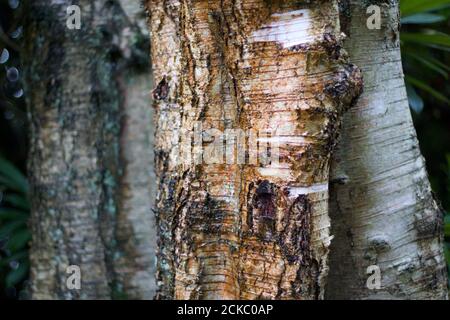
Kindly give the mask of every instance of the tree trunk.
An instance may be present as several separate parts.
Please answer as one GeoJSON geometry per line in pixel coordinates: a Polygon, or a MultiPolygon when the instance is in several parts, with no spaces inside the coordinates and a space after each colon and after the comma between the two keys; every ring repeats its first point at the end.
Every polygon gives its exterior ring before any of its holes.
{"type": "Polygon", "coordinates": [[[328,267],[327,258],[330,240],[328,210],[328,186],[330,154],[334,147],[342,113],[358,94],[361,86],[359,69],[347,63],[345,52],[341,49],[338,7],[336,1],[318,1],[310,4],[293,1],[204,1],[148,0],[147,6],[151,14],[152,59],[154,63],[156,123],[155,151],[158,192],[156,203],[159,236],[158,265],[159,299],[322,299],[328,267]]]}
{"type": "Polygon", "coordinates": [[[77,2],[81,9],[81,30],[71,30],[66,27],[66,9],[73,1],[36,0],[29,3],[27,22],[25,60],[27,71],[28,102],[31,131],[31,148],[29,156],[29,172],[32,208],[31,225],[33,240],[30,254],[31,266],[31,291],[33,299],[69,299],[152,298],[154,291],[152,276],[153,260],[151,253],[153,245],[150,186],[151,179],[150,166],[151,152],[148,122],[151,116],[145,91],[149,91],[147,40],[137,2],[121,7],[117,1],[92,1],[82,0],[77,2]],[[81,269],[81,290],[67,288],[66,281],[70,275],[65,270],[70,265],[78,265],[81,269]]]}
{"type": "Polygon", "coordinates": [[[447,295],[446,266],[443,254],[443,215],[433,198],[426,172],[424,160],[420,152],[408,105],[403,76],[399,44],[399,23],[398,0],[376,2],[381,7],[382,25],[381,30],[369,30],[365,28],[367,19],[365,1],[341,1],[343,31],[349,36],[345,46],[353,62],[362,68],[365,83],[364,92],[357,104],[344,118],[342,139],[333,160],[330,213],[332,220],[332,232],[335,236],[331,246],[330,273],[326,297],[340,299],[445,299],[447,295]],[[381,290],[369,290],[365,282],[369,276],[366,272],[369,265],[377,265],[381,272],[381,290]]]}

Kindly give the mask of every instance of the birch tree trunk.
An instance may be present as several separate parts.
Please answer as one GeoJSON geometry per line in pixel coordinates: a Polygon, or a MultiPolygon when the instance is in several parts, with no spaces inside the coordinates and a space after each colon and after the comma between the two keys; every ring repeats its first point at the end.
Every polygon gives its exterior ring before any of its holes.
{"type": "Polygon", "coordinates": [[[150,299],[154,294],[152,243],[154,239],[150,209],[152,205],[150,188],[151,178],[150,115],[148,94],[150,86],[148,78],[148,37],[145,32],[145,20],[138,3],[133,3],[101,0],[93,1],[82,0],[77,2],[81,10],[81,30],[71,30],[66,27],[66,9],[73,1],[36,0],[29,3],[26,36],[25,64],[27,68],[28,103],[31,132],[29,163],[32,208],[31,225],[33,240],[30,254],[32,299],[95,299],[128,298],[150,299]],[[81,267],[81,290],[68,289],[66,269],[70,264],[81,267]]]}
{"type": "Polygon", "coordinates": [[[148,0],[147,4],[151,17],[152,56],[155,82],[156,135],[155,149],[158,190],[156,205],[159,238],[158,257],[158,299],[315,299],[323,297],[328,265],[327,258],[330,239],[328,209],[329,163],[343,112],[360,91],[361,79],[359,69],[348,63],[341,45],[338,8],[336,1],[232,1],[148,0]]]}
{"type": "Polygon", "coordinates": [[[332,220],[332,232],[335,236],[331,246],[330,273],[326,297],[338,299],[447,299],[447,274],[443,251],[443,216],[432,195],[423,157],[420,152],[408,105],[403,76],[399,44],[399,20],[398,1],[377,1],[382,13],[382,26],[380,30],[370,30],[366,29],[366,1],[346,0],[341,2],[342,25],[346,27],[344,31],[348,36],[345,46],[353,62],[362,68],[365,83],[364,92],[356,106],[349,111],[344,118],[342,138],[333,161],[330,213],[332,220]],[[365,283],[369,276],[366,272],[369,265],[377,265],[381,272],[381,289],[369,290],[365,283]]]}

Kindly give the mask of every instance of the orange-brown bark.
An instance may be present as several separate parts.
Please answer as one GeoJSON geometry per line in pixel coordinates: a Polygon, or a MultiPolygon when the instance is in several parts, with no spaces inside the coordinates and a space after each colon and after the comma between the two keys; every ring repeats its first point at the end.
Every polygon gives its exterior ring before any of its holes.
{"type": "Polygon", "coordinates": [[[327,255],[330,240],[328,210],[328,183],[330,155],[334,147],[342,113],[359,93],[362,81],[359,70],[348,62],[340,46],[341,36],[336,1],[320,1],[300,3],[292,1],[163,1],[150,0],[147,4],[151,14],[152,54],[156,87],[154,93],[157,116],[156,163],[159,191],[156,207],[159,227],[158,279],[160,287],[159,298],[194,299],[322,299],[327,269],[327,255]],[[238,149],[245,150],[245,161],[227,161],[226,152],[215,154],[220,163],[212,163],[214,152],[205,157],[205,150],[224,145],[217,135],[228,130],[247,133],[245,142],[238,143],[238,149]],[[195,132],[199,123],[202,128],[200,145],[195,132]]]}

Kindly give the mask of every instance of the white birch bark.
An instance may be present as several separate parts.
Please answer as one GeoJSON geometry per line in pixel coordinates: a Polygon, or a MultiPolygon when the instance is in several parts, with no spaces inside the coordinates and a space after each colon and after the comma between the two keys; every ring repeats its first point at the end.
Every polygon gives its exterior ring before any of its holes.
{"type": "Polygon", "coordinates": [[[332,232],[335,237],[331,246],[330,275],[327,290],[327,297],[337,299],[445,299],[447,295],[446,265],[443,254],[442,221],[442,211],[434,201],[427,175],[424,159],[421,155],[408,104],[404,83],[399,44],[399,20],[398,1],[378,1],[382,15],[382,26],[380,30],[370,30],[366,28],[366,7],[370,4],[363,1],[342,1],[341,21],[348,38],[344,45],[349,53],[351,61],[362,68],[365,83],[364,91],[357,104],[344,117],[342,138],[335,155],[332,170],[330,215],[332,219],[332,232]],[[366,272],[369,265],[378,265],[381,271],[381,289],[369,290],[365,283],[369,276],[366,272]]]}

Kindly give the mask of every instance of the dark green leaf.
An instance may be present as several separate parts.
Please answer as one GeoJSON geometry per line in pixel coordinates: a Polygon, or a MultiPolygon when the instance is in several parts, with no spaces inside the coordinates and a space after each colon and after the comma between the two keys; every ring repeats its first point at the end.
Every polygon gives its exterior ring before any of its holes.
{"type": "Polygon", "coordinates": [[[28,257],[28,251],[26,250],[22,250],[20,251],[15,253],[10,256],[0,259],[0,267],[4,267],[8,266],[9,263],[13,261],[23,262],[27,261],[28,257]]]}
{"type": "Polygon", "coordinates": [[[31,238],[31,235],[29,231],[25,229],[18,232],[14,233],[8,242],[7,247],[7,248],[13,252],[15,252],[26,247],[27,244],[31,238]]]}
{"type": "Polygon", "coordinates": [[[400,3],[400,7],[401,13],[403,17],[409,16],[418,13],[427,12],[433,10],[449,6],[450,5],[448,0],[401,0],[400,3]]]}
{"type": "Polygon", "coordinates": [[[445,225],[445,235],[446,237],[450,237],[450,215],[446,215],[444,219],[445,225]]]}
{"type": "Polygon", "coordinates": [[[445,16],[437,15],[438,14],[423,13],[419,13],[414,15],[413,15],[402,18],[401,21],[402,24],[427,24],[439,22],[443,21],[447,18],[445,16]]]}
{"type": "Polygon", "coordinates": [[[450,47],[450,36],[446,34],[438,33],[431,34],[423,33],[409,33],[405,32],[407,33],[402,33],[400,37],[403,42],[407,42],[425,45],[426,46],[430,46],[435,48],[446,47],[450,47]]]}
{"type": "Polygon", "coordinates": [[[428,56],[424,55],[420,55],[407,51],[405,53],[406,56],[410,57],[419,62],[430,69],[430,70],[434,71],[438,73],[446,79],[448,79],[448,70],[446,70],[446,66],[441,63],[436,63],[436,59],[432,60],[428,56]]]}
{"type": "Polygon", "coordinates": [[[0,156],[0,172],[1,182],[7,187],[13,190],[26,194],[28,189],[28,185],[26,177],[11,163],[7,160],[4,157],[0,156]]]}
{"type": "Polygon", "coordinates": [[[5,282],[6,287],[9,288],[14,286],[20,282],[25,279],[25,278],[28,274],[29,268],[29,263],[27,262],[22,262],[24,263],[20,263],[19,267],[17,269],[10,271],[6,277],[5,282]]]}
{"type": "Polygon", "coordinates": [[[10,237],[12,232],[22,227],[26,226],[26,224],[22,221],[14,221],[2,225],[0,228],[0,239],[7,237],[10,237]]]}
{"type": "Polygon", "coordinates": [[[414,78],[410,76],[405,76],[405,80],[411,84],[412,85],[422,90],[427,92],[437,99],[448,104],[450,104],[450,100],[445,96],[428,85],[422,81],[414,78]]]}
{"type": "Polygon", "coordinates": [[[28,200],[25,196],[17,194],[8,193],[3,196],[3,201],[15,207],[16,208],[21,209],[27,211],[29,211],[30,208],[28,200]]]}
{"type": "Polygon", "coordinates": [[[28,219],[28,215],[26,211],[16,210],[17,209],[4,208],[0,208],[0,221],[5,220],[18,220],[25,221],[28,219]]]}

